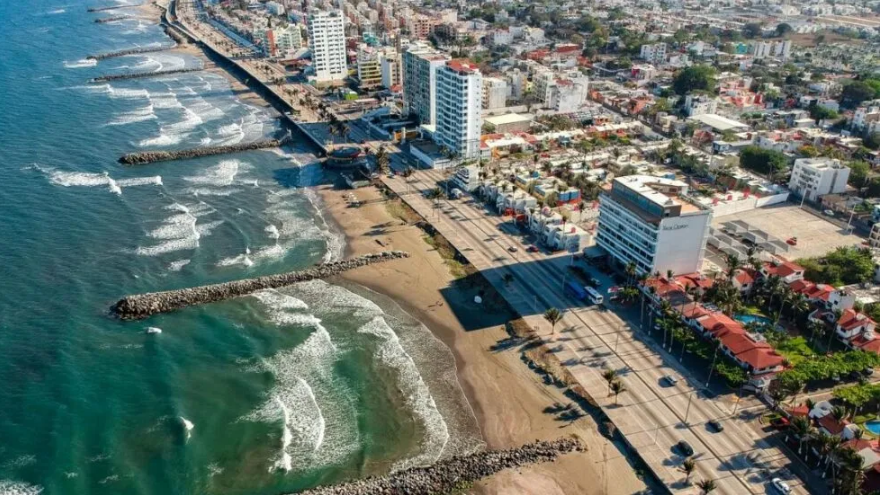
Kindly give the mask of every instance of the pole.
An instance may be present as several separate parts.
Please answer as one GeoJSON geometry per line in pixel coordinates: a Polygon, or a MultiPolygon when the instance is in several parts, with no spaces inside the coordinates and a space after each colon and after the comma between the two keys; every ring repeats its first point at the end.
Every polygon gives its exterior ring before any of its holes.
{"type": "Polygon", "coordinates": [[[617,347],[620,335],[620,330],[618,330],[615,341],[614,350],[615,354],[617,351],[617,347]]]}
{"type": "Polygon", "coordinates": [[[731,417],[735,416],[741,397],[742,389],[742,385],[741,385],[737,393],[737,400],[736,400],[734,409],[731,417]]]}
{"type": "Polygon", "coordinates": [[[712,374],[713,374],[717,358],[718,352],[720,348],[720,341],[719,343],[716,347],[716,349],[713,358],[712,364],[711,364],[709,376],[707,380],[706,385],[708,387],[711,380],[712,374]]]}

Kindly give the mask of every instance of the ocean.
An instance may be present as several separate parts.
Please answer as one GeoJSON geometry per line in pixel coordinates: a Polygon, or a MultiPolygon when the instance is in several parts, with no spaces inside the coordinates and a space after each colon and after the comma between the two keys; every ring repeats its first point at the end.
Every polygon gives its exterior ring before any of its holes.
{"type": "Polygon", "coordinates": [[[287,148],[133,167],[115,163],[125,152],[247,142],[274,135],[280,128],[272,110],[241,101],[222,75],[209,71],[91,85],[87,79],[113,73],[199,67],[198,57],[168,51],[89,62],[86,55],[170,41],[156,24],[136,19],[96,25],[95,17],[137,12],[129,9],[87,14],[88,2],[0,2],[5,48],[0,56],[0,276],[0,495],[42,494],[279,494],[346,479],[421,465],[481,447],[477,424],[456,380],[453,355],[430,331],[387,298],[356,285],[318,281],[133,322],[120,322],[108,316],[109,305],[125,294],[184,287],[298,269],[343,256],[344,240],[334,229],[309,186],[329,181],[306,145],[296,142],[287,148]]]}

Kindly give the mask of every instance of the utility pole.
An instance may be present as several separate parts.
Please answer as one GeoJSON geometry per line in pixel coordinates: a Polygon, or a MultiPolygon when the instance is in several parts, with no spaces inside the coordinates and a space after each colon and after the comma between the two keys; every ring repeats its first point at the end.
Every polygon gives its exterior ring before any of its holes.
{"type": "Polygon", "coordinates": [[[696,391],[694,391],[689,394],[688,405],[687,403],[686,414],[684,420],[684,424],[687,425],[688,423],[689,411],[691,404],[692,398],[695,392],[696,391]]]}
{"type": "Polygon", "coordinates": [[[719,349],[720,349],[720,341],[717,346],[714,354],[712,363],[710,368],[710,372],[707,380],[706,385],[708,387],[711,380],[712,375],[714,371],[719,349]]]}

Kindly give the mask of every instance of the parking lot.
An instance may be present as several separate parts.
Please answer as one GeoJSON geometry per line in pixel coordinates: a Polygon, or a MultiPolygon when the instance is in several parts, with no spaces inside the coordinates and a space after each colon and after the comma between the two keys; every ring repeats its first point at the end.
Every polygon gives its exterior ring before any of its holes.
{"type": "Polygon", "coordinates": [[[797,206],[786,203],[782,205],[756,209],[744,212],[713,218],[712,225],[720,229],[725,222],[742,221],[783,241],[793,237],[797,237],[797,245],[788,247],[788,253],[779,253],[784,257],[792,260],[800,258],[821,256],[840,246],[853,245],[861,245],[863,238],[846,232],[835,224],[797,206]]]}

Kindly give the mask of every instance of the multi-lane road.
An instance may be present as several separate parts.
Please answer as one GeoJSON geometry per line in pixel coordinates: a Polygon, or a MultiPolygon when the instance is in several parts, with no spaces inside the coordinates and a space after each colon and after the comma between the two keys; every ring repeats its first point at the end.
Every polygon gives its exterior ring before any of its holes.
{"type": "Polygon", "coordinates": [[[442,201],[437,206],[421,194],[446,179],[443,171],[419,171],[409,178],[386,178],[386,183],[427,219],[480,270],[503,296],[540,331],[549,334],[549,327],[541,315],[549,306],[565,309],[564,319],[557,326],[561,331],[551,345],[559,358],[599,404],[618,429],[657,475],[672,491],[685,493],[698,491],[694,485],[685,485],[681,465],[684,458],[675,446],[683,439],[693,447],[697,469],[690,481],[713,478],[718,485],[717,493],[731,494],[775,492],[769,481],[776,476],[785,479],[796,493],[807,493],[801,482],[785,467],[792,461],[768,442],[741,417],[733,415],[734,404],[705,396],[703,384],[695,382],[679,364],[678,359],[662,350],[633,321],[631,325],[614,312],[594,307],[584,307],[567,296],[562,289],[569,270],[570,256],[528,252],[520,237],[508,234],[504,219],[489,212],[478,202],[472,199],[442,201]],[[601,375],[605,367],[616,370],[627,390],[618,397],[609,396],[607,383],[601,375]],[[716,433],[706,422],[714,419],[722,422],[724,430],[716,433]],[[664,375],[673,375],[681,380],[674,386],[665,383],[664,375]]]}

